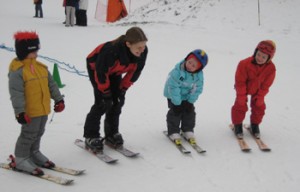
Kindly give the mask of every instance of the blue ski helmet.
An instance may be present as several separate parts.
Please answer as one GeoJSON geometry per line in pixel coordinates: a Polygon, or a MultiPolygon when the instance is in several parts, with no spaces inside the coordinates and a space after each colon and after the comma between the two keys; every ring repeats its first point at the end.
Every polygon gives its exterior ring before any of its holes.
{"type": "Polygon", "coordinates": [[[202,65],[202,66],[199,70],[199,71],[205,69],[203,68],[207,65],[208,61],[208,57],[205,51],[200,49],[197,49],[191,52],[187,55],[186,60],[191,54],[195,55],[198,60],[202,65]]]}

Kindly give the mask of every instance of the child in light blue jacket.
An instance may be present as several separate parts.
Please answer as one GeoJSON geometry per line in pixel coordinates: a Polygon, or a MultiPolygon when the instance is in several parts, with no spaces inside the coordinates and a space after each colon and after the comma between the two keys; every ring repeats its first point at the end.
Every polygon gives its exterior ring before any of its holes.
{"type": "Polygon", "coordinates": [[[188,54],[185,59],[178,63],[175,67],[169,74],[164,89],[164,96],[167,97],[169,110],[167,114],[167,122],[168,134],[171,139],[172,140],[177,143],[181,141],[180,138],[180,131],[186,139],[191,142],[195,142],[194,133],[195,122],[196,116],[194,104],[202,92],[203,88],[203,68],[207,65],[208,61],[208,56],[204,51],[200,49],[196,49],[188,54]]]}

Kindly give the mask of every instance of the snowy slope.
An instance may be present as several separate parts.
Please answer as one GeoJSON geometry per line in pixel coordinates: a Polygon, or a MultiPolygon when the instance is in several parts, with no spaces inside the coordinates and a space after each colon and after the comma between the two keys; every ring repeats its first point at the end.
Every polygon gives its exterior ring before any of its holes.
{"type": "MultiPolygon", "coordinates": [[[[93,19],[97,0],[90,0],[88,13],[89,27],[64,28],[64,11],[61,0],[44,1],[43,7],[45,19],[32,19],[34,11],[31,1],[9,0],[0,9],[0,43],[8,47],[14,47],[13,33],[19,30],[35,30],[39,33],[41,42],[40,59],[52,70],[54,62],[49,62],[45,57],[53,58],[61,62],[66,62],[80,71],[85,71],[85,59],[88,53],[100,43],[113,39],[122,34],[136,22],[145,31],[149,39],[148,45],[149,53],[146,66],[140,78],[127,93],[126,101],[121,118],[120,130],[124,137],[127,146],[141,153],[138,159],[128,159],[108,149],[107,153],[119,159],[119,163],[115,165],[107,165],[75,146],[72,142],[77,138],[82,138],[85,117],[93,102],[92,90],[88,78],[60,69],[61,78],[66,87],[60,90],[65,96],[66,108],[64,112],[54,115],[52,123],[47,125],[47,129],[42,142],[42,151],[58,165],[74,168],[86,169],[86,174],[79,177],[74,177],[56,173],[52,174],[75,179],[74,186],[62,187],[45,181],[0,169],[0,191],[70,191],[74,192],[99,190],[107,192],[130,191],[158,192],[201,191],[231,192],[240,191],[250,192],[255,191],[299,191],[300,187],[299,163],[300,157],[299,105],[300,68],[297,55],[300,48],[300,30],[299,19],[300,2],[296,0],[260,0],[260,25],[258,25],[258,1],[236,0],[173,0],[160,1],[156,0],[126,0],[126,4],[131,6],[129,17],[114,24],[99,23],[93,19]],[[233,135],[227,126],[230,121],[230,109],[233,103],[235,93],[233,87],[235,69],[238,61],[251,55],[258,42],[264,39],[273,39],[277,44],[277,53],[274,58],[277,69],[277,77],[266,99],[267,105],[266,115],[261,126],[262,138],[272,149],[271,153],[260,152],[249,135],[245,136],[252,149],[250,154],[241,153],[233,135]],[[167,103],[162,93],[167,74],[187,53],[197,47],[206,50],[210,60],[204,72],[205,78],[204,91],[196,104],[197,122],[195,133],[200,145],[207,149],[207,154],[199,155],[193,152],[191,156],[183,156],[172,146],[162,133],[166,125],[165,118],[167,110],[167,103]]],[[[16,54],[0,48],[0,107],[1,126],[0,147],[0,161],[5,162],[9,154],[13,153],[15,142],[19,134],[20,127],[14,119],[7,86],[8,82],[7,75],[8,65],[16,54]]]]}

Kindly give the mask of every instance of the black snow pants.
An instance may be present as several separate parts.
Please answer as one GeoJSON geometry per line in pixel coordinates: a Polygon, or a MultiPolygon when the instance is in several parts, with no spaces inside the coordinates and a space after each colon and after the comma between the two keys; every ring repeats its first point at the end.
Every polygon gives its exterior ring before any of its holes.
{"type": "Polygon", "coordinates": [[[97,85],[94,79],[94,72],[88,67],[88,71],[90,80],[93,87],[95,101],[88,114],[87,115],[84,126],[84,138],[95,138],[100,137],[100,128],[101,118],[105,113],[104,127],[104,131],[105,137],[111,136],[119,132],[119,119],[123,105],[125,101],[120,104],[118,99],[119,87],[122,79],[122,75],[114,75],[109,77],[110,83],[110,88],[112,96],[113,105],[109,108],[106,107],[103,97],[103,94],[97,89],[97,85]]]}
{"type": "Polygon", "coordinates": [[[193,132],[194,131],[196,116],[195,109],[193,105],[192,109],[187,110],[184,105],[183,103],[179,106],[180,110],[177,109],[176,111],[175,106],[169,98],[168,100],[168,104],[169,110],[166,117],[168,132],[169,135],[176,133],[185,132],[189,132],[189,131],[193,132]]]}

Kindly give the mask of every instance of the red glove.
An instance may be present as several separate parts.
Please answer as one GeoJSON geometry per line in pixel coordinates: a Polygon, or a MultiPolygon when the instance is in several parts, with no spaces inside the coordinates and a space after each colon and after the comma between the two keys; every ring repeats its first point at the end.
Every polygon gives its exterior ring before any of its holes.
{"type": "Polygon", "coordinates": [[[241,96],[237,96],[236,98],[236,102],[240,105],[242,105],[240,106],[246,105],[247,101],[247,96],[245,95],[241,96]]]}
{"type": "Polygon", "coordinates": [[[257,96],[253,99],[255,100],[255,105],[258,107],[262,106],[265,102],[264,101],[264,97],[257,96]]]}
{"type": "Polygon", "coordinates": [[[54,111],[57,112],[62,112],[63,111],[65,107],[64,100],[59,100],[61,101],[56,102],[54,106],[54,111]]]}
{"type": "Polygon", "coordinates": [[[19,114],[16,116],[16,118],[18,122],[18,123],[23,124],[29,124],[31,121],[30,117],[26,114],[23,112],[19,114]]]}

